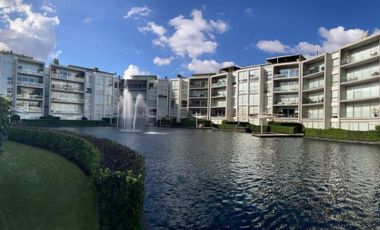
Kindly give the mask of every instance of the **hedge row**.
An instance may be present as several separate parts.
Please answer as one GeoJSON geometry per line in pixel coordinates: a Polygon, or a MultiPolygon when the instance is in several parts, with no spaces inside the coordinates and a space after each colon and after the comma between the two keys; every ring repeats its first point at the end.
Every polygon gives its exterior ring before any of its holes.
{"type": "Polygon", "coordinates": [[[104,126],[108,124],[110,124],[104,121],[84,120],[53,120],[49,119],[31,120],[24,120],[26,119],[22,120],[22,124],[26,126],[37,127],[83,127],[100,126],[104,126]]]}
{"type": "Polygon", "coordinates": [[[272,126],[279,126],[294,127],[295,129],[295,133],[302,133],[304,132],[304,128],[303,124],[299,123],[289,122],[276,122],[272,121],[267,123],[269,124],[267,125],[272,126]]]}
{"type": "Polygon", "coordinates": [[[144,159],[134,151],[124,146],[112,141],[105,139],[101,139],[86,135],[81,135],[70,132],[26,127],[13,127],[9,129],[9,140],[50,150],[63,156],[78,166],[81,170],[92,178],[97,197],[97,204],[101,229],[140,229],[140,217],[143,209],[144,191],[144,159]]]}
{"type": "Polygon", "coordinates": [[[308,137],[326,138],[330,139],[349,140],[358,141],[379,142],[380,140],[380,131],[376,130],[368,131],[354,131],[338,129],[318,129],[306,128],[305,131],[305,136],[308,137]]]}
{"type": "Polygon", "coordinates": [[[278,133],[291,134],[295,134],[297,129],[295,126],[282,126],[270,125],[269,128],[272,133],[278,133]]]}

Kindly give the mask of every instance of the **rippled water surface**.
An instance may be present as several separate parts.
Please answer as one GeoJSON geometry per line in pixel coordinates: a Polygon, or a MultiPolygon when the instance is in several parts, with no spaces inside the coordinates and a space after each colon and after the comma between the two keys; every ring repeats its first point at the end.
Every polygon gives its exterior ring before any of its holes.
{"type": "Polygon", "coordinates": [[[199,130],[154,128],[147,133],[123,133],[111,128],[76,128],[75,130],[115,140],[136,150],[145,156],[147,169],[146,186],[145,211],[151,229],[208,229],[301,228],[347,228],[376,229],[380,224],[380,146],[373,146],[325,142],[303,139],[257,139],[248,134],[199,130]]]}

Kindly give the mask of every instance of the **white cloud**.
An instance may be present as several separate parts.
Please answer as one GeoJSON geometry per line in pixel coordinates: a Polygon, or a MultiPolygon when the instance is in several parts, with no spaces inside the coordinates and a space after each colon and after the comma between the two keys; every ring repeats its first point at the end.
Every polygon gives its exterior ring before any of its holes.
{"type": "Polygon", "coordinates": [[[0,42],[0,51],[11,51],[11,50],[7,45],[2,42],[0,42]]]}
{"type": "Polygon", "coordinates": [[[234,63],[229,61],[227,62],[219,63],[214,60],[210,59],[211,60],[204,60],[192,59],[192,61],[187,65],[187,69],[195,73],[216,73],[219,69],[230,66],[234,65],[234,63]]]}
{"type": "Polygon", "coordinates": [[[253,10],[250,8],[246,8],[244,11],[244,13],[250,16],[254,15],[253,14],[253,10]]]}
{"type": "Polygon", "coordinates": [[[56,8],[52,3],[48,2],[44,2],[41,8],[44,12],[49,13],[54,13],[56,12],[56,8]]]}
{"type": "Polygon", "coordinates": [[[260,40],[256,45],[258,49],[259,49],[265,52],[272,53],[284,53],[288,52],[289,46],[285,45],[278,40],[260,40]]]}
{"type": "Polygon", "coordinates": [[[138,66],[132,64],[131,63],[125,71],[124,70],[123,78],[126,79],[131,79],[131,76],[134,75],[140,75],[149,74],[149,72],[141,70],[140,70],[138,66]]]}
{"type": "Polygon", "coordinates": [[[141,7],[132,7],[123,18],[127,19],[131,17],[135,17],[133,18],[138,19],[140,17],[144,17],[148,16],[151,12],[151,9],[145,6],[141,7]]]}
{"type": "MultiPolygon", "coordinates": [[[[361,29],[350,29],[346,30],[343,26],[339,26],[331,29],[327,29],[324,27],[319,28],[319,34],[323,40],[318,44],[314,44],[307,42],[303,41],[294,46],[285,45],[278,40],[263,40],[259,41],[256,45],[259,49],[265,52],[272,53],[301,53],[307,56],[313,56],[318,53],[329,52],[333,52],[337,50],[341,47],[350,43],[355,42],[367,36],[368,33],[369,32],[361,29]]],[[[375,27],[374,33],[379,32],[375,27]]]]}
{"type": "Polygon", "coordinates": [[[215,39],[215,33],[223,33],[228,30],[228,26],[224,21],[218,20],[207,20],[203,18],[202,10],[193,10],[191,14],[192,18],[186,18],[182,15],[175,17],[168,22],[170,26],[174,27],[175,31],[172,35],[167,35],[167,31],[164,27],[156,25],[154,22],[150,22],[144,27],[140,27],[139,30],[144,33],[148,31],[152,32],[159,37],[152,41],[154,45],[162,47],[169,47],[175,55],[183,57],[189,57],[193,59],[205,54],[215,53],[218,45],[215,39]]]}
{"type": "Polygon", "coordinates": [[[83,19],[82,22],[82,23],[90,25],[88,24],[91,24],[94,20],[94,18],[92,17],[87,17],[83,19]]]}
{"type": "Polygon", "coordinates": [[[55,44],[55,29],[59,24],[59,18],[56,16],[46,16],[46,14],[37,13],[32,10],[32,5],[24,3],[22,0],[0,0],[0,21],[3,25],[3,27],[0,31],[0,40],[3,48],[6,47],[14,51],[14,52],[32,56],[38,59],[44,60],[50,57],[54,54],[55,44]]]}
{"type": "Polygon", "coordinates": [[[153,59],[153,63],[159,66],[167,65],[171,64],[172,58],[166,58],[156,57],[153,59]]]}

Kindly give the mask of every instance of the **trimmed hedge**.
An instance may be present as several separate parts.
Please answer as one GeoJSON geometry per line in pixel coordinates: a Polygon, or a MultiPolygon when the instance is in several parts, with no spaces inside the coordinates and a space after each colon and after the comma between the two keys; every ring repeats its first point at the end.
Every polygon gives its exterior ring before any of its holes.
{"type": "Polygon", "coordinates": [[[375,130],[378,131],[380,131],[380,124],[379,126],[375,126],[375,130]]]}
{"type": "Polygon", "coordinates": [[[270,125],[269,128],[271,132],[276,133],[293,134],[297,133],[296,132],[296,129],[298,129],[294,126],[282,126],[270,125]]]}
{"type": "Polygon", "coordinates": [[[195,127],[196,125],[197,122],[199,127],[201,124],[204,127],[211,127],[211,121],[204,119],[198,119],[196,122],[196,119],[192,117],[188,118],[181,119],[181,123],[176,125],[178,126],[191,127],[195,127]]]}
{"type": "Polygon", "coordinates": [[[346,140],[361,141],[376,142],[380,142],[380,131],[376,130],[368,131],[355,131],[339,129],[318,129],[306,128],[305,131],[305,136],[308,137],[326,138],[329,139],[346,140]]]}
{"type": "Polygon", "coordinates": [[[268,125],[271,126],[280,126],[295,127],[295,133],[303,133],[305,128],[304,128],[303,124],[299,123],[287,122],[277,122],[272,121],[268,122],[268,125]]]}
{"type": "Polygon", "coordinates": [[[24,119],[23,121],[22,119],[22,124],[26,126],[37,127],[84,127],[99,126],[103,126],[107,125],[104,121],[84,120],[72,120],[46,119],[34,120],[24,119]]]}
{"type": "MultiPolygon", "coordinates": [[[[251,132],[256,133],[260,133],[261,131],[261,126],[252,124],[249,124],[249,130],[250,128],[251,132]]],[[[268,132],[270,131],[270,127],[269,126],[263,125],[263,132],[268,132]]]]}
{"type": "Polygon", "coordinates": [[[10,102],[6,99],[0,96],[0,153],[3,152],[3,143],[7,137],[7,133],[9,124],[8,117],[10,113],[10,102]]]}
{"type": "Polygon", "coordinates": [[[91,176],[97,196],[97,204],[99,215],[101,229],[141,229],[140,218],[143,209],[144,193],[144,159],[136,152],[126,147],[108,139],[101,139],[87,135],[82,135],[66,131],[59,131],[39,128],[21,127],[10,127],[9,140],[50,150],[63,156],[78,166],[87,175],[91,176]]]}

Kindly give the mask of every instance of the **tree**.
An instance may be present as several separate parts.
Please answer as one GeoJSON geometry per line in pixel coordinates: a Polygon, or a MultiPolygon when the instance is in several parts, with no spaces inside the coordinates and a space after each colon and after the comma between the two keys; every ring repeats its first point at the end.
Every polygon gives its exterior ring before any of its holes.
{"type": "Polygon", "coordinates": [[[56,58],[53,59],[53,64],[58,65],[59,65],[59,60],[56,58]]]}
{"type": "Polygon", "coordinates": [[[2,97],[0,97],[0,152],[3,152],[3,142],[5,141],[9,124],[10,105],[10,102],[4,98],[2,97]]]}

